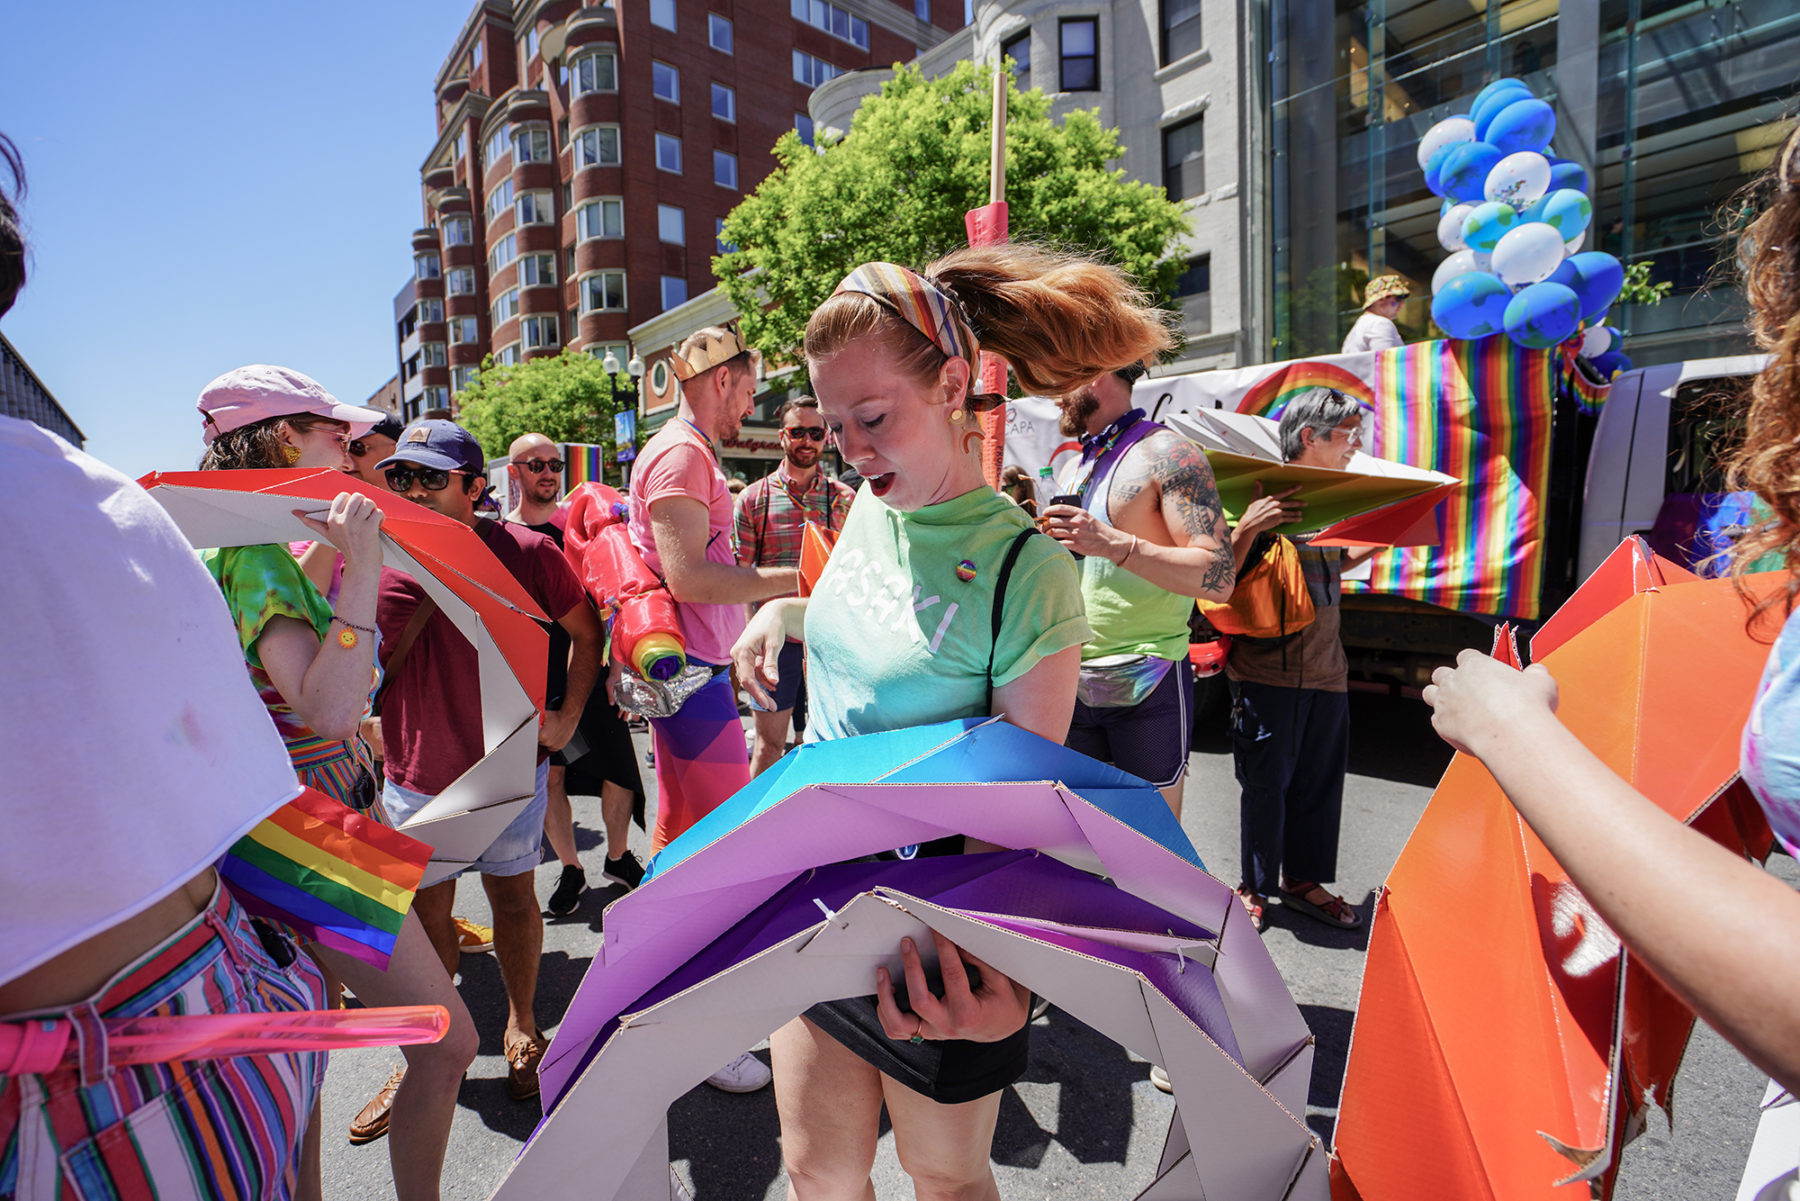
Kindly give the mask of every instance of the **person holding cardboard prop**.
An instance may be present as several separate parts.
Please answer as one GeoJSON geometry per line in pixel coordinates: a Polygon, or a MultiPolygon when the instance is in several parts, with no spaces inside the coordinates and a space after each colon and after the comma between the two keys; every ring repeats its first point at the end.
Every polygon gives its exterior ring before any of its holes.
{"type": "MultiPolygon", "coordinates": [[[[380,511],[366,496],[344,492],[333,501],[324,521],[302,518],[343,561],[335,605],[327,602],[285,544],[230,548],[202,553],[238,630],[249,673],[287,747],[301,781],[389,826],[394,824],[377,804],[367,751],[357,732],[369,701],[378,646],[377,595],[381,577],[380,511]]],[[[388,1155],[401,1201],[437,1197],[459,1082],[477,1050],[475,1027],[415,912],[407,913],[385,972],[344,952],[312,943],[307,950],[339,981],[348,984],[362,1002],[376,1005],[441,1004],[451,1013],[452,1028],[440,1043],[404,1048],[407,1064],[352,1122],[350,1138],[359,1144],[392,1132],[388,1155]]],[[[347,443],[383,415],[340,404],[313,379],[285,368],[255,365],[229,371],[206,386],[198,401],[208,448],[201,467],[221,470],[284,467],[348,470],[347,443]]]]}
{"type": "MultiPolygon", "coordinates": [[[[1225,665],[1233,698],[1231,725],[1233,753],[1240,789],[1241,897],[1260,930],[1265,899],[1278,889],[1286,905],[1329,925],[1354,929],[1362,918],[1345,900],[1322,886],[1334,877],[1348,747],[1347,660],[1338,634],[1341,572],[1374,552],[1300,546],[1297,553],[1315,618],[1294,633],[1272,638],[1234,637],[1225,665]]],[[[1363,415],[1359,401],[1330,389],[1316,388],[1288,402],[1279,425],[1283,456],[1289,463],[1342,470],[1361,444],[1363,415]]],[[[1232,531],[1231,542],[1239,587],[1247,587],[1252,554],[1265,534],[1304,515],[1305,504],[1295,487],[1264,497],[1260,488],[1232,531]]]]}
{"type": "MultiPolygon", "coordinates": [[[[1557,683],[1540,664],[1519,671],[1466,649],[1453,668],[1438,668],[1423,694],[1436,730],[1453,746],[1482,760],[1522,816],[1615,933],[1687,1005],[1789,1092],[1800,1086],[1800,893],[1667,814],[1608,769],[1556,719],[1557,683]],[[1730,905],[1697,904],[1707,897],[1729,897],[1730,905]]],[[[1742,773],[1785,850],[1800,856],[1800,623],[1793,606],[1800,589],[1800,328],[1800,131],[1790,131],[1770,169],[1750,185],[1749,200],[1763,211],[1741,234],[1752,334],[1774,360],[1754,381],[1742,445],[1729,465],[1730,487],[1751,489],[1770,507],[1774,520],[1753,530],[1732,548],[1738,577],[1762,555],[1779,551],[1788,566],[1784,624],[1775,640],[1743,740],[1742,773]]]]}
{"type": "MultiPolygon", "coordinates": [[[[803,638],[812,697],[808,741],[870,733],[960,717],[997,715],[1056,742],[1065,738],[1073,711],[1081,645],[1090,637],[1073,560],[1013,503],[982,482],[975,407],[989,398],[971,397],[981,345],[1007,359],[1027,390],[1054,395],[1168,348],[1172,341],[1161,314],[1115,269],[1084,258],[1012,244],[959,250],[918,273],[889,263],[863,264],[810,319],[803,348],[823,416],[844,457],[866,481],[811,598],[777,600],[761,609],[734,648],[733,661],[750,694],[767,704],[787,639],[803,638]]],[[[943,984],[933,987],[910,940],[901,945],[908,997],[903,1005],[885,968],[873,982],[876,997],[820,1004],[771,1038],[790,1195],[801,1201],[867,1198],[883,1104],[892,1120],[899,1156],[922,1200],[998,1197],[989,1162],[1001,1091],[1024,1071],[1029,993],[990,967],[936,936],[943,984]],[[898,1067],[917,1070],[907,1050],[929,1041],[941,1056],[930,1095],[898,1083],[898,1067]]],[[[899,851],[928,854],[951,849],[935,845],[899,851]]]]}

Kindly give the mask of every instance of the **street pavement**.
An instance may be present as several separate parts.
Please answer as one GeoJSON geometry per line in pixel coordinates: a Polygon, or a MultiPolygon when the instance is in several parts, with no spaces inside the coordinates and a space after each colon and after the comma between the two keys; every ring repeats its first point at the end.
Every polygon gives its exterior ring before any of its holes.
{"type": "MultiPolygon", "coordinates": [[[[1148,1065],[1054,1008],[1034,1029],[1030,1071],[1003,1099],[993,1154],[1002,1195],[1012,1200],[1052,1196],[1128,1200],[1151,1181],[1173,1104],[1148,1081],[1148,1065]]],[[[1753,1134],[1765,1079],[1719,1037],[1700,1025],[1676,1081],[1673,1131],[1656,1125],[1626,1150],[1617,1200],[1733,1198],[1753,1134]]],[[[1337,886],[1368,918],[1376,890],[1411,831],[1451,754],[1431,731],[1425,707],[1417,700],[1353,693],[1351,774],[1347,783],[1337,886]]],[[[538,1118],[538,1105],[508,1099],[500,1040],[507,1006],[493,956],[465,955],[459,983],[482,1037],[480,1053],[461,1089],[444,1179],[445,1198],[484,1199],[499,1181],[538,1118]]],[[[1271,903],[1265,941],[1318,1041],[1306,1121],[1329,1143],[1360,984],[1367,932],[1332,929],[1271,903]]],[[[733,1097],[700,1084],[669,1110],[670,1147],[676,1173],[697,1201],[779,1201],[787,1193],[772,1091],[733,1097]]],[[[385,1142],[349,1146],[343,1131],[401,1058],[396,1050],[377,1049],[334,1054],[323,1099],[325,1196],[372,1199],[392,1195],[385,1142]]],[[[1237,794],[1221,705],[1202,707],[1182,823],[1210,869],[1229,882],[1237,881],[1237,794]]],[[[597,887],[568,919],[547,918],[537,1014],[552,1030],[594,954],[606,904],[621,894],[597,887]]],[[[603,854],[597,798],[576,797],[578,841],[590,880],[598,882],[603,854]]],[[[880,1199],[912,1196],[884,1122],[874,1177],[880,1199]]],[[[486,922],[487,902],[478,882],[460,885],[458,913],[486,922]]],[[[537,869],[538,895],[547,899],[559,873],[554,860],[537,869]]],[[[1770,868],[1800,886],[1795,862],[1777,855],[1770,868]]],[[[646,859],[648,837],[633,827],[632,848],[646,859]]]]}

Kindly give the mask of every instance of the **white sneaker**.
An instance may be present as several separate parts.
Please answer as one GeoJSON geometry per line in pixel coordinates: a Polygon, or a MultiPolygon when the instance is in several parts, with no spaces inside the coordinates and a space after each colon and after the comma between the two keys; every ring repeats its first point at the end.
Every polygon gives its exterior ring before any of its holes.
{"type": "Polygon", "coordinates": [[[769,1085],[772,1080],[772,1073],[769,1067],[748,1053],[744,1053],[707,1078],[706,1083],[722,1091],[739,1094],[755,1092],[769,1085]]]}

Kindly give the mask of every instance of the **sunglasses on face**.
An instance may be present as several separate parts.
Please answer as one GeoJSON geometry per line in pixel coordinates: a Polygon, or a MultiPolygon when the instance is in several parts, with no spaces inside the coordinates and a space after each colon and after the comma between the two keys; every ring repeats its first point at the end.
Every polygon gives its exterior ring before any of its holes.
{"type": "Polygon", "coordinates": [[[386,470],[385,477],[391,490],[401,493],[410,490],[415,478],[426,491],[436,492],[444,490],[448,485],[452,474],[467,474],[439,469],[394,467],[386,470]]]}
{"type": "Polygon", "coordinates": [[[565,466],[565,461],[559,458],[551,459],[529,460],[512,460],[513,465],[523,468],[534,474],[540,474],[547,470],[558,473],[562,472],[565,466]]]}
{"type": "Polygon", "coordinates": [[[798,439],[806,439],[818,442],[826,441],[827,431],[823,426],[799,426],[785,428],[782,432],[791,437],[798,439]]]}

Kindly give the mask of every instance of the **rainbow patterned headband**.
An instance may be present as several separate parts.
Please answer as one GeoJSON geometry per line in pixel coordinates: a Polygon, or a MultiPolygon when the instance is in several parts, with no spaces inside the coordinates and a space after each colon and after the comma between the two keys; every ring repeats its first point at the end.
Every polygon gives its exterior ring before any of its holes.
{"type": "Polygon", "coordinates": [[[886,262],[869,262],[858,267],[838,285],[833,294],[848,293],[867,295],[902,318],[922,333],[948,357],[960,357],[974,364],[978,361],[979,341],[956,305],[945,292],[909,268],[886,262]]]}

